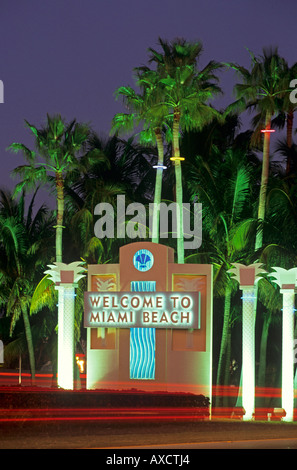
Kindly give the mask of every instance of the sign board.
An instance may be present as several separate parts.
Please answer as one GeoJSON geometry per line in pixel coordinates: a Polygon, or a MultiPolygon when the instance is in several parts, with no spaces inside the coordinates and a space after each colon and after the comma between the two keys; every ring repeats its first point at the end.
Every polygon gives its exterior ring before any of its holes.
{"type": "Polygon", "coordinates": [[[200,292],[89,292],[85,292],[84,297],[84,326],[96,328],[101,327],[130,328],[141,327],[169,329],[200,329],[200,292]]]}

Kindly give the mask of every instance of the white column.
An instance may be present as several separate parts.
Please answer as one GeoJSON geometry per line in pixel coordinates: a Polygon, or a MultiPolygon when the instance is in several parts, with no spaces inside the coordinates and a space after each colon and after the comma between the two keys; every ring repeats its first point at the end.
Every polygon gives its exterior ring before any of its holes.
{"type": "Polygon", "coordinates": [[[294,303],[295,297],[294,290],[290,289],[280,289],[283,296],[283,313],[282,317],[283,321],[282,330],[282,408],[285,410],[286,414],[282,421],[293,421],[294,413],[294,303]]]}
{"type": "Polygon", "coordinates": [[[255,291],[253,287],[247,288],[243,288],[243,307],[242,330],[242,405],[245,410],[244,420],[250,420],[253,418],[253,414],[255,410],[255,311],[254,307],[255,295],[255,291]]]}
{"type": "Polygon", "coordinates": [[[57,357],[57,383],[58,387],[63,387],[62,383],[61,383],[63,375],[63,323],[64,301],[64,287],[60,286],[56,286],[55,288],[58,292],[58,334],[57,357]]]}
{"type": "Polygon", "coordinates": [[[55,287],[58,291],[58,368],[58,386],[67,389],[74,389],[74,357],[75,353],[74,334],[74,329],[75,289],[79,280],[84,277],[86,269],[81,266],[81,261],[68,264],[55,262],[53,265],[48,265],[49,269],[45,272],[55,284],[55,287]]]}
{"type": "Polygon", "coordinates": [[[0,363],[4,363],[4,347],[3,342],[4,341],[0,340],[0,363]]]}
{"type": "Polygon", "coordinates": [[[75,355],[74,347],[74,307],[75,289],[73,284],[64,284],[56,287],[59,293],[58,318],[58,386],[62,388],[72,390],[74,387],[74,353],[75,355]]]}

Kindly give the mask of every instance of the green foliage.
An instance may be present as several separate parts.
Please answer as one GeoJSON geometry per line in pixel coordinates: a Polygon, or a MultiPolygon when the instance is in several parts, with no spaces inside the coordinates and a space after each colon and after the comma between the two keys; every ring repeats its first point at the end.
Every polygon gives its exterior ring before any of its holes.
{"type": "Polygon", "coordinates": [[[46,307],[54,311],[58,301],[57,291],[55,290],[53,282],[48,278],[48,274],[41,279],[41,280],[36,286],[31,299],[30,308],[30,314],[35,314],[39,312],[46,307]]]}

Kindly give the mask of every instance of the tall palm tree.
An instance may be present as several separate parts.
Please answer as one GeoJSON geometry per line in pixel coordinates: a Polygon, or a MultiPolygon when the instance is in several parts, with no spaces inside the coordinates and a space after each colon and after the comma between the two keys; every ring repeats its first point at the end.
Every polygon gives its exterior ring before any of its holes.
{"type": "MultiPolygon", "coordinates": [[[[252,138],[252,144],[257,145],[261,142],[263,135],[263,154],[260,183],[260,189],[258,201],[257,219],[259,224],[255,239],[255,252],[257,252],[262,248],[263,242],[263,228],[265,221],[265,217],[270,166],[270,145],[271,125],[273,116],[279,111],[281,100],[287,92],[287,80],[285,74],[285,60],[279,56],[277,48],[263,48],[263,56],[257,57],[249,51],[251,59],[251,70],[234,63],[227,64],[234,69],[240,76],[242,83],[236,84],[234,88],[237,97],[237,101],[230,106],[228,110],[236,109],[257,111],[253,121],[255,128],[252,138]]],[[[257,300],[254,304],[255,311],[257,308],[257,300]]],[[[256,287],[256,298],[257,296],[258,284],[256,287]]]]}
{"type": "Polygon", "coordinates": [[[290,85],[292,80],[296,79],[297,73],[297,63],[295,63],[290,67],[284,59],[284,78],[286,81],[287,93],[285,93],[280,102],[280,107],[279,112],[275,119],[273,120],[273,124],[281,129],[286,128],[286,136],[283,141],[279,141],[279,145],[277,149],[281,151],[286,158],[286,175],[289,176],[294,166],[296,169],[296,152],[292,152],[291,150],[293,143],[293,130],[294,114],[297,108],[297,105],[291,100],[290,91],[291,90],[290,85]]]}
{"type": "Polygon", "coordinates": [[[86,143],[90,133],[89,126],[78,123],[74,120],[68,124],[62,119],[60,115],[52,116],[47,115],[46,125],[39,129],[27,121],[25,123],[35,137],[35,146],[38,154],[21,143],[12,143],[8,148],[16,153],[21,151],[28,164],[17,167],[13,171],[13,176],[21,177],[23,179],[16,185],[15,194],[20,193],[24,188],[29,189],[35,188],[37,184],[53,184],[56,192],[57,212],[55,230],[56,228],[56,261],[61,263],[63,249],[62,244],[63,220],[65,203],[64,190],[65,180],[71,180],[73,176],[82,169],[86,161],[78,156],[86,143]]]}
{"type": "MultiPolygon", "coordinates": [[[[251,61],[251,71],[237,64],[232,63],[227,64],[237,71],[243,82],[235,85],[235,91],[237,96],[237,100],[235,106],[242,110],[246,109],[255,110],[257,113],[253,121],[256,126],[254,134],[254,142],[258,141],[263,134],[263,157],[258,208],[258,222],[263,225],[265,218],[266,199],[269,174],[270,144],[271,121],[273,117],[279,110],[281,99],[285,96],[288,91],[288,87],[287,78],[285,72],[285,60],[279,56],[277,48],[263,48],[263,56],[257,57],[250,51],[251,61]]],[[[261,248],[263,241],[263,229],[261,228],[257,233],[255,243],[255,251],[261,248]]],[[[234,108],[234,104],[229,108],[234,108]]]]}
{"type": "Polygon", "coordinates": [[[217,78],[214,73],[221,65],[212,61],[203,69],[198,72],[197,63],[202,51],[201,42],[190,43],[182,39],[175,40],[170,43],[159,38],[159,46],[161,46],[161,53],[152,48],[149,49],[150,54],[150,63],[155,62],[157,66],[156,70],[159,76],[159,81],[163,88],[162,100],[159,104],[162,108],[167,107],[167,115],[172,121],[172,158],[174,162],[176,182],[176,200],[178,208],[178,218],[177,251],[178,263],[184,263],[183,215],[183,194],[181,161],[179,139],[181,130],[200,129],[219,114],[207,103],[212,97],[221,91],[216,84],[217,78]]]}
{"type": "Polygon", "coordinates": [[[140,67],[135,69],[137,78],[136,82],[140,89],[141,93],[136,93],[132,87],[119,87],[116,92],[116,97],[121,96],[125,105],[128,109],[130,113],[117,113],[114,117],[112,123],[112,132],[126,132],[142,126],[142,128],[139,133],[139,143],[149,145],[156,143],[158,158],[154,192],[154,202],[152,220],[152,242],[159,243],[159,222],[160,214],[159,207],[161,202],[162,188],[162,181],[164,165],[164,152],[163,129],[166,124],[165,118],[166,108],[159,105],[162,99],[157,73],[148,69],[147,67],[140,67]]]}

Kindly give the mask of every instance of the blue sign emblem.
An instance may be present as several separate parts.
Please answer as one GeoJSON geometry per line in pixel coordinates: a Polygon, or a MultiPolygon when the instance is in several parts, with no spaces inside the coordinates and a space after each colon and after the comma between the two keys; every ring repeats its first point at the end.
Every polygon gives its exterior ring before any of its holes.
{"type": "Polygon", "coordinates": [[[134,254],[133,261],[134,267],[139,271],[143,272],[147,271],[152,268],[152,267],[154,263],[154,259],[153,254],[149,251],[145,249],[141,249],[134,254]]]}

